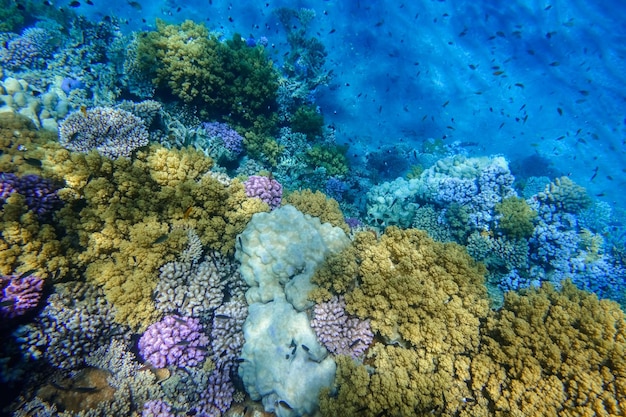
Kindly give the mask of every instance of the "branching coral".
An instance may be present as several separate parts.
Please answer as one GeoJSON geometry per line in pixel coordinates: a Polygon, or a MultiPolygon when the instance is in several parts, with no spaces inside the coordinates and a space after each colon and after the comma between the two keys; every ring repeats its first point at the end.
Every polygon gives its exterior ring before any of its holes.
{"type": "Polygon", "coordinates": [[[308,214],[315,217],[319,217],[322,223],[330,223],[334,226],[340,227],[347,233],[349,233],[349,228],[345,222],[343,214],[336,200],[327,197],[319,191],[313,192],[308,189],[300,191],[296,191],[288,195],[284,198],[285,204],[290,204],[294,206],[303,213],[308,214]]]}
{"type": "Polygon", "coordinates": [[[472,359],[471,371],[473,391],[479,395],[484,395],[495,415],[545,416],[550,415],[601,415],[612,416],[623,415],[626,398],[626,324],[624,314],[616,303],[606,300],[599,301],[595,295],[579,290],[570,282],[565,281],[561,291],[557,291],[549,284],[529,291],[523,295],[511,292],[506,295],[503,309],[486,321],[480,353],[472,359]]]}
{"type": "Polygon", "coordinates": [[[321,397],[322,415],[377,416],[383,413],[394,416],[425,415],[432,413],[455,414],[467,406],[462,400],[472,395],[467,383],[469,378],[470,354],[478,349],[480,320],[487,316],[488,304],[485,288],[483,284],[484,267],[474,262],[459,245],[434,242],[422,231],[389,227],[379,240],[372,232],[360,232],[355,238],[358,268],[357,288],[345,295],[347,312],[369,319],[372,327],[383,339],[369,349],[362,365],[345,358],[338,358],[338,371],[334,389],[321,397]]]}

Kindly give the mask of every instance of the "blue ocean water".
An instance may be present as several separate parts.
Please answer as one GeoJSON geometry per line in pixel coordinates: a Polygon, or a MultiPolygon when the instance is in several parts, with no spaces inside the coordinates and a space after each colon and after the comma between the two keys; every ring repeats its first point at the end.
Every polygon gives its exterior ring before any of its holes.
{"type": "MultiPolygon", "coordinates": [[[[388,226],[425,229],[436,240],[466,245],[470,255],[487,266],[487,280],[494,312],[502,305],[502,293],[569,279],[578,287],[626,306],[626,3],[568,1],[317,1],[232,2],[223,0],[175,2],[171,1],[98,0],[46,1],[3,0],[0,4],[11,12],[0,19],[1,113],[19,113],[33,120],[38,129],[62,136],[60,142],[73,153],[87,150],[70,144],[83,133],[64,133],[62,121],[90,117],[96,107],[114,108],[125,101],[155,100],[175,123],[151,132],[150,141],[170,149],[191,145],[213,158],[218,165],[212,171],[229,179],[279,181],[283,195],[309,187],[336,199],[353,234],[366,229],[380,237],[388,226]],[[154,88],[153,73],[135,79],[137,67],[124,51],[136,51],[137,40],[158,30],[157,18],[176,26],[188,20],[204,25],[222,44],[240,36],[244,48],[257,48],[280,77],[279,85],[286,89],[266,110],[280,121],[262,133],[282,147],[278,158],[266,148],[256,152],[248,142],[228,147],[256,128],[246,117],[253,112],[240,102],[240,109],[221,113],[203,108],[195,96],[187,102],[162,85],[154,88]],[[527,233],[508,228],[500,203],[515,196],[534,212],[527,233]],[[305,109],[324,121],[320,126],[297,130],[296,107],[305,109]],[[217,130],[231,131],[212,135],[202,123],[218,122],[217,130]],[[314,157],[331,148],[346,158],[314,157]],[[210,141],[223,134],[221,148],[210,141]],[[44,101],[55,93],[54,106],[44,101]]],[[[225,373],[166,362],[179,383],[159,391],[153,381],[137,381],[136,368],[153,368],[137,343],[146,328],[113,326],[115,302],[103,292],[61,286],[82,280],[70,274],[53,285],[51,279],[37,308],[16,319],[5,315],[0,330],[8,342],[1,352],[3,382],[14,396],[1,403],[8,415],[73,415],[88,408],[69,409],[63,391],[87,394],[98,389],[78,383],[86,366],[108,369],[117,389],[125,378],[144,388],[131,405],[117,398],[94,415],[248,415],[254,407],[281,416],[307,415],[318,411],[316,401],[272,388],[266,394],[236,367],[250,361],[252,346],[243,347],[244,315],[235,326],[240,342],[225,373]],[[67,298],[78,293],[114,304],[95,313],[85,304],[81,320],[97,317],[102,329],[96,332],[100,346],[54,329],[50,322],[79,319],[62,310],[72,310],[67,298]],[[64,358],[79,344],[84,347],[74,361],[64,358]],[[243,402],[229,410],[235,392],[243,402]],[[108,338],[127,345],[104,345],[108,338]],[[210,394],[191,387],[211,387],[210,394]]],[[[212,341],[220,331],[216,317],[234,318],[227,304],[244,284],[222,279],[223,303],[198,316],[212,341]]],[[[247,250],[240,236],[226,259],[207,256],[190,263],[188,276],[201,276],[200,270],[214,264],[217,270],[235,271],[247,250]]],[[[37,192],[20,191],[13,177],[2,176],[1,200],[9,207],[9,185],[25,196],[30,212],[49,210],[29,201],[37,192]]],[[[10,279],[37,273],[15,261],[15,270],[3,271],[4,308],[13,304],[6,290],[10,279]]],[[[194,354],[220,361],[219,352],[205,340],[194,354]]],[[[176,226],[158,233],[151,239],[161,245],[176,226]]],[[[292,340],[281,348],[293,356],[299,345],[292,340]]],[[[42,165],[41,159],[23,158],[23,164],[42,165]]],[[[374,343],[392,344],[378,333],[374,343]]],[[[158,311],[184,315],[183,308],[158,311]]],[[[22,172],[4,164],[3,172],[22,172]]],[[[187,221],[194,206],[184,207],[187,221]]],[[[98,152],[116,157],[119,150],[98,152]]],[[[134,148],[120,156],[133,158],[134,148]]],[[[155,284],[171,289],[181,284],[155,284]]],[[[273,194],[267,203],[279,206],[273,194]]],[[[424,411],[445,413],[439,407],[424,411]]]]}

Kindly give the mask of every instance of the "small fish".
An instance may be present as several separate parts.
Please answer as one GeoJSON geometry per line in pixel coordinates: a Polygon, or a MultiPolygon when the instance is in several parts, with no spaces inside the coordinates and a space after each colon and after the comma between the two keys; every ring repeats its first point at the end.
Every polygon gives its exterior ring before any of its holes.
{"type": "Polygon", "coordinates": [[[478,65],[470,64],[468,65],[470,69],[475,70],[476,70],[477,66],[478,65]]]}
{"type": "Polygon", "coordinates": [[[599,166],[596,166],[593,172],[593,174],[590,179],[589,181],[593,181],[597,175],[598,173],[599,166]]]}
{"type": "Polygon", "coordinates": [[[82,105],[80,108],[80,113],[85,117],[87,117],[87,110],[86,106],[82,105]]]}
{"type": "Polygon", "coordinates": [[[293,409],[288,403],[283,400],[281,400],[277,403],[281,406],[289,410],[293,410],[293,409]]]}
{"type": "Polygon", "coordinates": [[[73,0],[75,1],[70,2],[69,5],[71,7],[75,8],[80,6],[81,5],[79,1],[73,0]]]}
{"type": "Polygon", "coordinates": [[[589,91],[585,90],[579,90],[579,93],[583,95],[583,96],[587,96],[589,95],[589,91]]]}
{"type": "Polygon", "coordinates": [[[32,269],[20,274],[20,278],[27,277],[32,275],[38,270],[36,269],[32,269]]]}
{"type": "Polygon", "coordinates": [[[350,344],[350,348],[352,348],[358,344],[358,343],[362,341],[361,339],[357,339],[350,344]]]}
{"type": "Polygon", "coordinates": [[[25,6],[20,3],[18,3],[16,7],[17,7],[17,9],[21,11],[25,11],[26,10],[25,6]]]}
{"type": "Polygon", "coordinates": [[[504,74],[504,71],[503,70],[499,70],[494,72],[493,71],[492,75],[497,76],[504,74]]]}
{"type": "Polygon", "coordinates": [[[336,28],[335,30],[334,28],[330,30],[329,33],[330,34],[332,34],[336,32],[336,28]]]}
{"type": "Polygon", "coordinates": [[[596,197],[604,197],[605,195],[605,193],[598,193],[600,194],[595,194],[596,197]]]}
{"type": "Polygon", "coordinates": [[[301,346],[303,347],[301,348],[307,352],[311,351],[309,350],[311,349],[307,346],[303,344],[301,346]]]}
{"type": "Polygon", "coordinates": [[[160,236],[151,244],[159,244],[164,242],[169,238],[169,234],[164,234],[160,236]]]}
{"type": "Polygon", "coordinates": [[[560,116],[564,115],[563,114],[563,110],[559,107],[557,107],[557,111],[560,116]]]}
{"type": "Polygon", "coordinates": [[[51,3],[47,0],[46,0],[42,3],[46,6],[50,6],[53,4],[51,3]]]}
{"type": "Polygon", "coordinates": [[[524,84],[520,83],[515,83],[514,86],[524,89],[525,88],[524,84]]]}
{"type": "Polygon", "coordinates": [[[229,319],[232,317],[224,314],[216,314],[215,313],[214,318],[219,319],[229,319]]]}
{"type": "Polygon", "coordinates": [[[443,103],[442,107],[444,107],[444,108],[448,105],[450,101],[449,100],[447,101],[444,103],[443,103]]]}
{"type": "Polygon", "coordinates": [[[86,0],[86,2],[88,5],[92,5],[93,6],[94,4],[92,0],[86,0]]]}
{"type": "Polygon", "coordinates": [[[16,302],[16,300],[12,298],[12,299],[5,300],[0,302],[0,307],[6,307],[14,305],[16,302]]]}
{"type": "Polygon", "coordinates": [[[550,63],[549,66],[555,67],[560,65],[561,64],[557,61],[554,61],[550,63]]]}
{"type": "Polygon", "coordinates": [[[129,0],[128,5],[137,10],[140,11],[142,10],[142,7],[140,3],[136,1],[130,1],[129,0]]]}
{"type": "Polygon", "coordinates": [[[607,180],[612,181],[613,181],[613,177],[609,175],[607,175],[606,178],[607,180]]]}
{"type": "Polygon", "coordinates": [[[27,164],[34,167],[41,167],[42,165],[42,161],[38,159],[34,158],[25,158],[24,160],[26,164],[27,164]]]}
{"type": "Polygon", "coordinates": [[[382,20],[378,21],[375,25],[375,27],[379,27],[383,25],[384,24],[384,20],[382,20]]]}
{"type": "Polygon", "coordinates": [[[187,208],[183,214],[183,219],[186,220],[188,219],[190,215],[193,210],[194,207],[193,206],[189,206],[191,207],[187,208]]]}

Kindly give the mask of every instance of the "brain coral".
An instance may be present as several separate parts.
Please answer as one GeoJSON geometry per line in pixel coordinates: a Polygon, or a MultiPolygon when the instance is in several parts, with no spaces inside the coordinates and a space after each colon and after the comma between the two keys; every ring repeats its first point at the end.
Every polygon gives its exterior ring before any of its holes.
{"type": "Polygon", "coordinates": [[[478,349],[480,321],[488,315],[488,304],[486,290],[483,284],[485,269],[470,258],[460,245],[434,242],[422,231],[388,227],[379,240],[373,232],[362,232],[356,235],[354,244],[357,254],[358,271],[356,288],[345,295],[348,312],[370,320],[372,329],[382,337],[368,351],[362,365],[345,357],[337,359],[338,371],[334,390],[326,392],[321,399],[322,415],[367,416],[391,415],[396,416],[440,414],[444,413],[452,415],[464,406],[463,399],[472,395],[467,382],[469,378],[470,354],[478,349]]]}
{"type": "Polygon", "coordinates": [[[624,314],[617,303],[607,300],[598,300],[595,295],[579,290],[570,281],[565,281],[560,292],[549,284],[545,284],[539,289],[531,289],[522,295],[512,292],[506,294],[503,309],[487,320],[479,354],[473,358],[471,367],[473,391],[487,398],[489,407],[496,416],[513,415],[536,416],[561,415],[588,415],[617,416],[626,414],[626,323],[624,314]]]}

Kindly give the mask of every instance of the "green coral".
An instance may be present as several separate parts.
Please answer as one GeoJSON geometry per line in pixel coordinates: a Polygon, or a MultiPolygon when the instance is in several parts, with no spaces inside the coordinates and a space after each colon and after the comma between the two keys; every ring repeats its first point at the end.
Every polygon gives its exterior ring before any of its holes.
{"type": "Polygon", "coordinates": [[[465,243],[468,236],[472,230],[469,216],[470,212],[467,207],[457,203],[450,204],[445,212],[445,219],[450,228],[450,233],[455,240],[460,243],[465,243]]]}
{"type": "Polygon", "coordinates": [[[19,32],[19,30],[22,26],[24,22],[24,13],[18,9],[18,5],[16,2],[8,0],[0,0],[0,32],[19,32]]]}
{"type": "Polygon", "coordinates": [[[307,150],[306,154],[309,161],[309,164],[315,167],[324,167],[328,176],[338,176],[347,174],[349,170],[348,161],[346,154],[348,147],[334,144],[326,145],[318,144],[307,150]]]}
{"type": "Polygon", "coordinates": [[[322,129],[324,125],[324,118],[322,114],[316,110],[315,106],[305,105],[298,108],[292,116],[290,125],[293,131],[305,134],[309,142],[322,135],[322,129]]]}
{"type": "Polygon", "coordinates": [[[157,31],[145,32],[141,33],[138,39],[136,63],[138,68],[152,79],[156,87],[166,90],[186,103],[197,107],[202,118],[223,118],[232,123],[254,129],[259,132],[270,130],[275,126],[277,119],[275,112],[279,75],[272,62],[268,59],[262,46],[247,47],[240,35],[235,34],[231,40],[223,43],[203,25],[188,20],[179,25],[170,25],[157,18],[157,31]]]}
{"type": "Polygon", "coordinates": [[[252,131],[249,131],[244,134],[244,145],[249,156],[254,159],[258,159],[267,162],[270,166],[275,167],[278,165],[280,157],[284,151],[284,146],[280,145],[275,139],[268,135],[264,134],[259,134],[252,131]]]}
{"type": "Polygon", "coordinates": [[[496,205],[495,210],[500,215],[499,226],[506,236],[513,239],[526,238],[530,237],[534,230],[534,221],[538,214],[533,210],[524,199],[516,197],[509,197],[496,205]]]}

